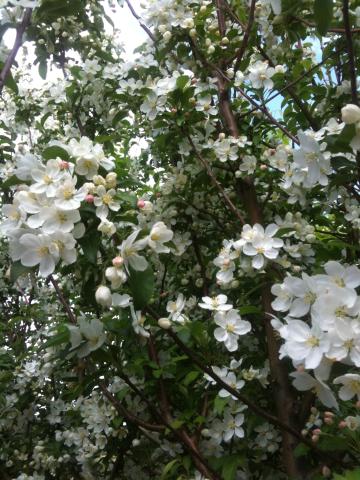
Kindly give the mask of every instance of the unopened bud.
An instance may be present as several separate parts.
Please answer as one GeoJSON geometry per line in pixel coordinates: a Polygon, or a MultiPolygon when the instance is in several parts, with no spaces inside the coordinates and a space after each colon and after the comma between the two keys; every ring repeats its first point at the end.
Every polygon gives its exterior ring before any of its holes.
{"type": "Polygon", "coordinates": [[[105,307],[110,307],[112,303],[112,297],[110,289],[106,286],[100,285],[97,289],[95,295],[96,302],[105,307]]]}
{"type": "Polygon", "coordinates": [[[94,195],[90,194],[87,194],[85,198],[85,202],[91,204],[94,202],[94,195]]]}
{"type": "Polygon", "coordinates": [[[112,263],[114,267],[119,267],[123,265],[124,261],[124,260],[121,256],[117,256],[113,258],[112,263]]]}
{"type": "Polygon", "coordinates": [[[331,477],[332,473],[329,467],[325,466],[323,466],[322,471],[322,475],[326,478],[327,478],[331,477]]]}
{"type": "Polygon", "coordinates": [[[317,435],[312,435],[311,440],[313,441],[311,442],[317,443],[319,440],[319,436],[317,435]]]}
{"type": "Polygon", "coordinates": [[[336,415],[332,412],[330,411],[325,411],[324,414],[325,417],[330,417],[332,418],[336,415]]]}
{"type": "Polygon", "coordinates": [[[159,327],[166,330],[171,328],[171,321],[167,318],[163,317],[158,320],[158,323],[159,327]]]}
{"type": "Polygon", "coordinates": [[[171,32],[170,31],[166,31],[165,33],[164,31],[163,38],[165,42],[166,40],[166,42],[170,40],[172,36],[171,32]]]}
{"type": "Polygon", "coordinates": [[[321,431],[318,427],[317,429],[315,429],[311,432],[315,435],[320,435],[321,433],[321,431]]]}
{"type": "Polygon", "coordinates": [[[145,207],[145,201],[143,199],[139,199],[137,203],[137,207],[141,209],[145,207]]]}
{"type": "Polygon", "coordinates": [[[328,425],[332,425],[334,422],[332,418],[330,417],[325,417],[324,419],[324,423],[326,423],[328,425]]]}
{"type": "Polygon", "coordinates": [[[353,124],[359,122],[360,122],[360,109],[357,105],[351,104],[349,104],[344,107],[343,107],[341,111],[343,123],[344,122],[347,124],[353,124]]]}
{"type": "Polygon", "coordinates": [[[60,170],[65,170],[69,169],[69,162],[62,160],[59,165],[60,166],[60,170]]]}
{"type": "Polygon", "coordinates": [[[343,420],[339,422],[338,427],[341,429],[343,429],[347,427],[347,423],[343,420]]]}

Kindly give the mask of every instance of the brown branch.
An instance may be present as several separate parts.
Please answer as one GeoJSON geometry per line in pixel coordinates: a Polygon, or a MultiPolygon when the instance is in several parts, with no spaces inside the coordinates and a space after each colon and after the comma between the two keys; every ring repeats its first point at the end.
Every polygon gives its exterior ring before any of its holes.
{"type": "Polygon", "coordinates": [[[0,94],[1,94],[3,87],[10,72],[13,64],[15,60],[17,54],[22,44],[22,38],[24,33],[26,29],[29,25],[31,20],[32,10],[31,8],[26,8],[23,18],[21,22],[18,26],[16,30],[16,36],[13,47],[9,54],[1,71],[0,76],[0,94]]]}
{"type": "Polygon", "coordinates": [[[218,22],[220,35],[222,37],[224,37],[226,33],[226,23],[224,13],[224,8],[223,1],[221,0],[216,0],[216,6],[218,22]]]}
{"type": "Polygon", "coordinates": [[[200,246],[196,235],[194,231],[192,229],[191,232],[192,243],[197,260],[200,266],[201,278],[202,276],[203,284],[203,294],[204,296],[208,296],[209,292],[209,287],[208,282],[209,284],[206,274],[206,266],[205,266],[201,252],[200,246]]]}
{"type": "Polygon", "coordinates": [[[188,135],[188,139],[196,155],[204,167],[216,188],[219,190],[219,194],[230,209],[243,225],[246,223],[243,217],[239,211],[227,195],[219,182],[212,171],[210,166],[208,163],[197,150],[191,137],[188,135]]]}
{"type": "Polygon", "coordinates": [[[123,371],[119,376],[123,379],[142,400],[146,403],[153,414],[169,430],[177,437],[179,438],[184,446],[188,451],[193,459],[197,468],[204,476],[210,480],[221,480],[215,471],[214,472],[210,466],[208,466],[206,461],[196,446],[195,443],[183,429],[175,429],[158,411],[143,393],[130,379],[123,371]]]}
{"type": "Polygon", "coordinates": [[[248,23],[245,31],[241,46],[239,50],[235,55],[228,63],[232,63],[232,62],[236,57],[236,62],[234,68],[235,72],[237,70],[241,62],[246,50],[249,41],[252,28],[254,22],[255,14],[255,10],[256,0],[252,0],[250,7],[248,23]]]}
{"type": "MultiPolygon", "coordinates": [[[[158,379],[159,390],[158,391],[158,395],[160,407],[162,414],[167,421],[170,422],[172,421],[172,417],[170,411],[170,407],[164,383],[162,376],[161,375],[158,379]]],[[[160,364],[158,355],[154,339],[151,333],[148,342],[148,346],[149,356],[151,360],[157,364],[160,369],[160,364]]]]}
{"type": "Polygon", "coordinates": [[[164,425],[160,425],[152,424],[143,420],[128,412],[126,408],[115,398],[107,388],[104,382],[100,381],[99,384],[102,391],[104,395],[114,406],[119,413],[129,422],[133,424],[138,427],[140,427],[146,430],[157,432],[163,432],[165,429],[164,425]]]}
{"type": "Polygon", "coordinates": [[[345,34],[348,54],[348,61],[350,77],[351,86],[351,90],[352,100],[354,104],[358,105],[357,87],[357,83],[355,61],[355,56],[350,23],[349,12],[349,0],[343,0],[343,9],[342,7],[343,14],[343,18],[345,30],[345,34]]]}
{"type": "MultiPolygon", "coordinates": [[[[312,28],[317,28],[317,25],[306,20],[298,17],[293,16],[292,18],[312,28]]],[[[346,34],[346,29],[342,28],[332,27],[327,30],[327,32],[344,34],[345,32],[346,34]]],[[[350,30],[351,33],[358,33],[360,32],[360,28],[355,28],[350,30]]]]}
{"type": "Polygon", "coordinates": [[[71,323],[75,324],[77,323],[76,318],[71,309],[62,292],[57,281],[54,278],[52,274],[48,278],[49,280],[52,284],[60,301],[64,308],[71,323]]]}
{"type": "Polygon", "coordinates": [[[155,41],[155,37],[148,27],[143,23],[141,17],[137,14],[132,5],[130,1],[131,0],[125,0],[132,14],[136,20],[138,20],[139,23],[141,27],[147,34],[151,39],[154,43],[155,41]]]}
{"type": "Polygon", "coordinates": [[[300,432],[273,415],[264,410],[245,396],[225,382],[209,367],[201,361],[195,352],[194,352],[182,342],[173,330],[170,329],[165,331],[173,340],[178,346],[193,362],[196,365],[205,373],[211,377],[217,384],[226,390],[232,395],[248,406],[248,408],[256,414],[270,422],[270,423],[284,431],[289,432],[293,436],[306,445],[320,456],[325,457],[326,455],[322,452],[308,439],[302,436],[300,432]]]}
{"type": "MultiPolygon", "coordinates": [[[[293,99],[294,102],[298,107],[308,121],[312,129],[316,131],[320,129],[318,122],[313,117],[306,106],[303,103],[295,91],[292,87],[292,85],[285,85],[285,89],[293,99]]],[[[268,62],[271,67],[275,67],[274,62],[270,58],[262,47],[258,46],[259,51],[263,58],[268,61],[268,62]]]]}
{"type": "MultiPolygon", "coordinates": [[[[297,85],[301,80],[323,65],[328,59],[341,52],[343,50],[341,49],[331,53],[323,58],[323,60],[312,67],[294,80],[290,82],[280,89],[274,94],[265,100],[264,99],[264,104],[268,103],[280,95],[290,87],[297,85]]],[[[245,117],[257,110],[257,108],[253,108],[252,110],[241,115],[240,114],[240,118],[245,117]]]]}

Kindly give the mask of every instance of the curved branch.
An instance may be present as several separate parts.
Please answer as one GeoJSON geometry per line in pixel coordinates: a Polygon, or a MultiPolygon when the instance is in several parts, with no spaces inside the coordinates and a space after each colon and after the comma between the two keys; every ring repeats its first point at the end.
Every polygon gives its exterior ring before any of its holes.
{"type": "Polygon", "coordinates": [[[357,83],[355,61],[355,56],[350,23],[349,12],[349,0],[343,0],[343,16],[348,55],[348,61],[350,77],[351,86],[351,90],[352,100],[354,104],[358,105],[357,87],[357,83]]]}
{"type": "Polygon", "coordinates": [[[12,49],[9,54],[1,71],[0,76],[0,95],[1,93],[16,57],[17,54],[22,44],[22,38],[24,33],[26,29],[30,24],[32,12],[32,8],[26,8],[23,18],[20,24],[18,25],[16,35],[15,41],[12,49]]]}

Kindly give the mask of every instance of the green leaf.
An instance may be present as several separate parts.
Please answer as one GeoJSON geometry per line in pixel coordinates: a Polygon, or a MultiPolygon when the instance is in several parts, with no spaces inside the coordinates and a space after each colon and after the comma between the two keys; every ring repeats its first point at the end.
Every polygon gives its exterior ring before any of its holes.
{"type": "Polygon", "coordinates": [[[130,272],[129,283],[134,302],[135,309],[141,309],[148,304],[150,299],[153,294],[154,290],[154,274],[150,266],[144,271],[136,271],[130,267],[130,272]]]}
{"type": "Polygon", "coordinates": [[[178,77],[176,81],[176,87],[181,90],[185,90],[183,89],[188,85],[189,81],[189,77],[185,75],[182,75],[178,77]]]}
{"type": "Polygon", "coordinates": [[[241,457],[237,454],[225,458],[222,470],[222,475],[224,480],[234,480],[235,478],[238,467],[242,462],[242,461],[241,457]]]}
{"type": "Polygon", "coordinates": [[[23,183],[26,183],[17,178],[15,175],[13,175],[4,182],[2,184],[2,188],[6,190],[13,186],[23,183]]]}
{"type": "Polygon", "coordinates": [[[191,371],[186,375],[184,381],[183,379],[183,384],[187,386],[199,377],[200,373],[199,371],[191,371]]]}
{"type": "Polygon", "coordinates": [[[165,466],[162,472],[161,479],[162,480],[166,480],[164,479],[169,478],[167,475],[175,466],[179,461],[178,459],[175,459],[171,461],[166,465],[165,466]]]}
{"type": "Polygon", "coordinates": [[[16,281],[19,277],[23,275],[31,272],[33,270],[29,267],[25,267],[27,266],[22,265],[20,261],[16,261],[11,265],[10,270],[10,278],[11,282],[16,282],[16,281]]]}
{"type": "Polygon", "coordinates": [[[240,315],[257,314],[261,314],[261,310],[259,307],[251,306],[243,306],[238,309],[240,315]]]}
{"type": "Polygon", "coordinates": [[[296,459],[297,458],[302,457],[307,455],[309,451],[309,447],[303,444],[304,443],[299,443],[296,447],[294,451],[294,455],[296,459]]]}
{"type": "Polygon", "coordinates": [[[47,64],[46,60],[39,62],[39,66],[38,69],[40,77],[44,80],[46,79],[47,73],[47,64]]]}
{"type": "Polygon", "coordinates": [[[356,469],[351,471],[347,471],[343,474],[339,475],[340,474],[335,474],[334,476],[334,480],[359,480],[360,476],[360,468],[356,468],[356,469]]]}
{"type": "Polygon", "coordinates": [[[324,36],[328,30],[330,26],[332,20],[333,14],[333,0],[315,0],[314,5],[314,16],[317,29],[320,35],[324,36]]]}
{"type": "Polygon", "coordinates": [[[68,342],[70,338],[70,334],[68,329],[67,327],[63,325],[63,326],[59,327],[58,332],[54,335],[49,338],[42,346],[42,349],[45,349],[51,347],[60,345],[68,342]]]}
{"type": "Polygon", "coordinates": [[[59,157],[63,160],[68,161],[69,159],[69,155],[67,151],[59,146],[54,145],[44,149],[42,153],[42,157],[46,160],[54,159],[58,157],[59,157]]]}
{"type": "Polygon", "coordinates": [[[97,258],[98,250],[101,238],[101,234],[96,231],[91,231],[78,241],[82,248],[84,255],[91,264],[97,264],[97,258]]]}
{"type": "Polygon", "coordinates": [[[12,75],[11,72],[9,72],[6,78],[5,82],[5,86],[6,86],[12,90],[15,94],[18,94],[18,88],[17,84],[12,75]]]}

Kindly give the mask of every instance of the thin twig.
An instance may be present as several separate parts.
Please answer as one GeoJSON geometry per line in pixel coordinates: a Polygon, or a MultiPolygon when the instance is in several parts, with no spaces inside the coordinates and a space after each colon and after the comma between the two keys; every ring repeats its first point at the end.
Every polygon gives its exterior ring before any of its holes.
{"type": "Polygon", "coordinates": [[[105,383],[101,381],[99,384],[102,391],[104,395],[114,406],[119,413],[129,422],[137,426],[142,429],[157,432],[162,432],[166,429],[164,425],[160,425],[152,424],[143,420],[128,412],[126,408],[116,399],[107,388],[105,383]]]}
{"type": "Polygon", "coordinates": [[[141,17],[137,14],[132,5],[130,1],[131,0],[125,0],[132,14],[136,20],[138,20],[139,23],[141,27],[147,34],[151,39],[154,43],[155,41],[155,37],[148,27],[143,23],[141,17]]]}
{"type": "Polygon", "coordinates": [[[256,0],[252,0],[250,7],[248,23],[245,31],[241,46],[239,50],[235,55],[228,63],[232,63],[232,62],[236,57],[236,62],[234,68],[235,72],[238,68],[241,62],[244,54],[248,45],[252,28],[254,22],[255,14],[255,10],[256,0]]]}
{"type": "Polygon", "coordinates": [[[357,83],[355,63],[355,59],[354,48],[352,39],[352,35],[350,23],[349,12],[349,0],[343,0],[343,17],[347,47],[348,55],[348,61],[350,77],[351,86],[351,90],[352,100],[354,104],[358,105],[357,87],[357,83]]]}
{"type": "Polygon", "coordinates": [[[218,189],[220,195],[231,210],[243,225],[246,223],[242,215],[230,199],[224,190],[212,171],[210,166],[206,160],[198,151],[190,135],[188,135],[188,139],[196,155],[206,170],[208,175],[217,189],[218,189]]]}
{"type": "Polygon", "coordinates": [[[1,93],[16,57],[17,54],[22,44],[22,38],[24,33],[26,29],[29,25],[31,20],[32,10],[31,8],[26,8],[23,18],[21,22],[17,28],[16,36],[13,47],[9,54],[1,71],[0,76],[0,95],[1,93]]]}
{"type": "Polygon", "coordinates": [[[53,276],[54,275],[50,275],[48,278],[54,287],[57,295],[66,312],[69,319],[71,323],[76,324],[77,324],[76,318],[64,296],[60,288],[58,283],[53,276]]]}

